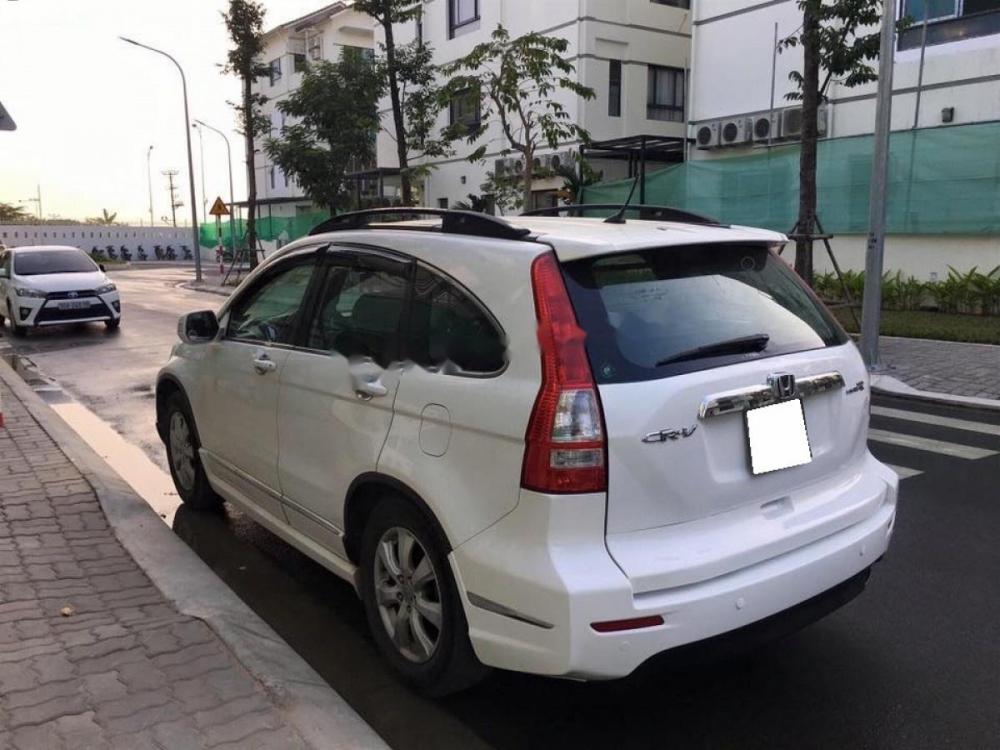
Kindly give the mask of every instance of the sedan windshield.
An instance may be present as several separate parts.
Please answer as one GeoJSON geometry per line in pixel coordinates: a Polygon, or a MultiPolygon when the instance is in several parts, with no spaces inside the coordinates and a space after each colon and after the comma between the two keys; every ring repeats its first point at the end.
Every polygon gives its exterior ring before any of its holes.
{"type": "Polygon", "coordinates": [[[41,250],[18,253],[14,256],[14,274],[21,276],[29,276],[64,273],[90,273],[98,270],[97,266],[83,253],[78,250],[41,250]]]}

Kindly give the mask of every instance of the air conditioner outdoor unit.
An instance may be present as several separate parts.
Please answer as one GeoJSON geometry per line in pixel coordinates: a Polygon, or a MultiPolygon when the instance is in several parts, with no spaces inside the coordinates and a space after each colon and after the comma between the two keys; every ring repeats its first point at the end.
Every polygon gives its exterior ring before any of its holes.
{"type": "Polygon", "coordinates": [[[733,119],[721,121],[719,135],[720,142],[722,146],[737,145],[745,143],[750,140],[751,132],[750,121],[745,117],[741,117],[733,119]]]}
{"type": "Polygon", "coordinates": [[[695,139],[697,148],[702,149],[709,149],[718,147],[720,140],[720,132],[719,122],[711,122],[698,125],[695,132],[695,139]]]}
{"type": "Polygon", "coordinates": [[[778,140],[781,136],[781,115],[777,112],[754,116],[752,126],[752,137],[755,142],[766,142],[769,140],[778,140]]]}
{"type": "MultiPolygon", "coordinates": [[[[797,139],[801,138],[803,120],[801,107],[794,107],[783,110],[781,114],[781,134],[783,139],[797,139]]],[[[817,128],[819,137],[825,137],[827,130],[827,109],[826,105],[819,105],[817,116],[817,128]]]]}

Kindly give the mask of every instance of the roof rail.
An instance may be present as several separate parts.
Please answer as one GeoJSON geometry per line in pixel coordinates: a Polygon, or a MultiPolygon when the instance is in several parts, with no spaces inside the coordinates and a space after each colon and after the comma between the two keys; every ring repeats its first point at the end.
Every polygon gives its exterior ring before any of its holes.
{"type": "Polygon", "coordinates": [[[647,220],[670,221],[703,225],[724,226],[718,220],[699,214],[667,206],[608,204],[575,204],[537,209],[522,213],[522,216],[565,216],[579,217],[583,216],[589,211],[624,211],[624,213],[637,212],[639,220],[647,220]]]}
{"type": "MultiPolygon", "coordinates": [[[[469,211],[421,207],[389,207],[371,209],[341,214],[319,224],[310,231],[309,236],[331,232],[364,229],[381,219],[390,225],[394,222],[405,221],[429,217],[441,217],[440,232],[510,240],[524,240],[530,233],[530,229],[516,227],[501,219],[490,215],[469,211]]],[[[400,226],[388,228],[428,231],[424,227],[400,226]]]]}

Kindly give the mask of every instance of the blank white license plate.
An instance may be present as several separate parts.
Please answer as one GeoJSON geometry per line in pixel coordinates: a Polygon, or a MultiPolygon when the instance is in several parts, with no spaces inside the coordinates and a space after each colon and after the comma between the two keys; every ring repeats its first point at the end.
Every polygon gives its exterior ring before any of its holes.
{"type": "Polygon", "coordinates": [[[57,303],[59,309],[66,310],[73,310],[88,309],[92,304],[88,301],[61,301],[57,303]]]}
{"type": "Polygon", "coordinates": [[[812,458],[801,400],[796,399],[751,410],[745,413],[752,472],[756,475],[810,463],[812,458]]]}

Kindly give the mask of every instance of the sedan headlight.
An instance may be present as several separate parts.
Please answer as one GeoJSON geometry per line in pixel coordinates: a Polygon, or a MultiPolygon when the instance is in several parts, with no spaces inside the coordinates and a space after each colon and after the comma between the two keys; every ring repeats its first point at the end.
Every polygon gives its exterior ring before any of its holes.
{"type": "Polygon", "coordinates": [[[20,297],[37,298],[47,298],[47,292],[26,287],[15,287],[15,294],[20,297]]]}
{"type": "Polygon", "coordinates": [[[104,285],[103,285],[95,290],[96,294],[100,295],[114,291],[116,291],[117,288],[115,284],[110,282],[104,285]]]}

